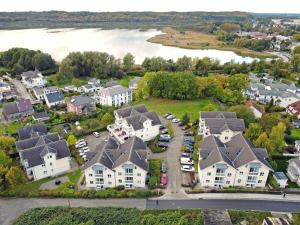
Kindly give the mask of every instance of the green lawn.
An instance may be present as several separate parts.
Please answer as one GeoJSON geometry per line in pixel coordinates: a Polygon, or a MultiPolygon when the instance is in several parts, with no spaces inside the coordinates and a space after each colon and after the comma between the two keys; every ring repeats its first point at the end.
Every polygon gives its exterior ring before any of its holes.
{"type": "Polygon", "coordinates": [[[12,122],[5,124],[1,124],[0,129],[0,135],[9,135],[17,133],[20,128],[26,125],[25,123],[18,121],[14,122],[12,122]]]}
{"type": "Polygon", "coordinates": [[[149,180],[150,185],[150,189],[157,187],[155,186],[160,184],[160,172],[162,161],[163,160],[155,159],[153,160],[149,160],[149,166],[150,182],[149,180]]]}
{"type": "Polygon", "coordinates": [[[62,88],[63,87],[71,85],[77,86],[81,86],[86,84],[89,79],[91,79],[90,77],[86,77],[78,79],[79,78],[65,79],[59,79],[58,75],[57,74],[53,74],[48,76],[47,77],[48,82],[52,85],[57,86],[62,88]]]}
{"type": "Polygon", "coordinates": [[[300,130],[298,129],[292,129],[291,132],[291,136],[295,139],[300,139],[300,130]]]}
{"type": "Polygon", "coordinates": [[[125,87],[129,87],[129,81],[134,77],[130,76],[124,76],[119,80],[118,81],[120,84],[121,85],[125,87]]]}
{"type": "Polygon", "coordinates": [[[244,224],[253,225],[261,225],[264,219],[271,216],[271,213],[269,212],[263,212],[247,211],[243,211],[229,210],[229,214],[231,218],[233,225],[237,225],[241,224],[242,221],[246,221],[249,222],[244,224]]]}
{"type": "Polygon", "coordinates": [[[135,102],[135,104],[145,104],[148,109],[148,110],[157,112],[158,114],[162,115],[169,112],[170,113],[174,114],[176,117],[181,118],[186,113],[187,113],[192,121],[195,120],[199,118],[199,112],[202,111],[211,111],[215,109],[219,110],[220,106],[212,100],[208,99],[190,100],[174,100],[158,98],[151,98],[147,100],[139,101],[135,102]]]}

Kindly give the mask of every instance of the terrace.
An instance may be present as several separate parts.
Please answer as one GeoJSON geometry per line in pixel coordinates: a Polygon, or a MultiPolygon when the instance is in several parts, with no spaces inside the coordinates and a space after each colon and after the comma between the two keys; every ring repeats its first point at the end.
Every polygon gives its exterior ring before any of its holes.
{"type": "Polygon", "coordinates": [[[107,128],[111,135],[115,137],[118,141],[119,142],[122,144],[129,138],[129,136],[126,131],[124,131],[120,125],[114,124],[110,124],[112,125],[108,125],[107,128]]]}

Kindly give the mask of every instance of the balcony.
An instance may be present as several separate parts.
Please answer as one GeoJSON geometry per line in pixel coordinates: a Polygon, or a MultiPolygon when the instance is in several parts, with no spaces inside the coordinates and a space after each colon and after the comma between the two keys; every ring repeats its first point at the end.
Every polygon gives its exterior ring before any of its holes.
{"type": "Polygon", "coordinates": [[[122,128],[122,127],[116,124],[110,124],[112,125],[108,125],[107,128],[111,135],[115,137],[120,143],[124,143],[129,137],[129,136],[122,128]]]}

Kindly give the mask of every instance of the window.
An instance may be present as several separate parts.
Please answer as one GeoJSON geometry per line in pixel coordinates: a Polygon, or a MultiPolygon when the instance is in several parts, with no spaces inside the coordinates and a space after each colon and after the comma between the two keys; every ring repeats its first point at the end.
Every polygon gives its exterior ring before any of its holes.
{"type": "Polygon", "coordinates": [[[50,155],[50,158],[52,158],[52,155],[50,155]]]}
{"type": "Polygon", "coordinates": [[[47,174],[47,171],[44,171],[44,174],[47,174]]]}
{"type": "Polygon", "coordinates": [[[52,162],[50,162],[50,166],[52,166],[52,162]]]}
{"type": "Polygon", "coordinates": [[[93,184],[93,181],[90,181],[90,184],[93,184]]]}
{"type": "Polygon", "coordinates": [[[256,176],[248,176],[247,181],[247,182],[251,183],[255,183],[256,181],[256,176]]]}
{"type": "Polygon", "coordinates": [[[139,184],[141,184],[141,181],[139,180],[136,182],[139,184]]]}
{"type": "Polygon", "coordinates": [[[88,175],[91,177],[94,175],[91,173],[88,175]]]}
{"type": "Polygon", "coordinates": [[[211,180],[206,180],[206,183],[209,183],[210,181],[211,180]]]}
{"type": "Polygon", "coordinates": [[[262,183],[262,180],[258,180],[258,183],[262,183]]]}
{"type": "Polygon", "coordinates": [[[228,138],[229,137],[225,136],[225,140],[228,140],[228,138]]]}
{"type": "Polygon", "coordinates": [[[231,177],[232,174],[230,173],[229,172],[227,176],[230,177],[231,177]]]}
{"type": "Polygon", "coordinates": [[[98,175],[103,175],[103,170],[95,170],[95,174],[98,175]]]}
{"type": "Polygon", "coordinates": [[[141,173],[137,173],[137,176],[141,176],[141,173]]]}
{"type": "Polygon", "coordinates": [[[251,167],[249,170],[250,173],[257,173],[259,169],[260,168],[257,168],[251,167]]]}
{"type": "Polygon", "coordinates": [[[207,176],[211,176],[211,172],[209,172],[208,171],[207,176]]]}
{"type": "Polygon", "coordinates": [[[108,185],[112,185],[112,182],[110,181],[109,180],[108,185]]]}
{"type": "Polygon", "coordinates": [[[261,171],[260,176],[264,176],[264,172],[262,172],[261,171]]]}
{"type": "Polygon", "coordinates": [[[241,179],[238,179],[238,183],[241,183],[241,179]]]}
{"type": "Polygon", "coordinates": [[[132,174],[133,173],[133,169],[131,168],[126,168],[125,171],[126,174],[132,174]]]}
{"type": "Polygon", "coordinates": [[[42,164],[42,167],[45,167],[45,164],[42,164]]]}
{"type": "Polygon", "coordinates": [[[133,177],[125,177],[125,182],[132,183],[133,183],[133,177]]]}
{"type": "Polygon", "coordinates": [[[216,174],[217,173],[224,173],[225,170],[220,168],[217,168],[216,174]]]}
{"type": "Polygon", "coordinates": [[[240,170],[239,175],[243,175],[243,171],[241,171],[240,170]]]}
{"type": "Polygon", "coordinates": [[[122,175],[122,173],[120,172],[118,172],[118,175],[122,175]]]}
{"type": "Polygon", "coordinates": [[[117,181],[120,183],[122,183],[122,180],[120,179],[117,181]]]}
{"type": "Polygon", "coordinates": [[[230,181],[226,181],[226,184],[230,184],[230,181]]]}
{"type": "Polygon", "coordinates": [[[111,174],[108,174],[108,178],[111,178],[111,174]]]}

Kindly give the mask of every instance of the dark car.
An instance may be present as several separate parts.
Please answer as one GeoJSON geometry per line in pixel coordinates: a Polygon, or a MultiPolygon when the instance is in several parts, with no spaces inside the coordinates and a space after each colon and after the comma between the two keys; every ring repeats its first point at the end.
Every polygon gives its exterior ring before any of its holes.
{"type": "Polygon", "coordinates": [[[188,130],[189,128],[190,130],[190,126],[183,126],[181,129],[184,131],[188,130]]]}
{"type": "Polygon", "coordinates": [[[192,154],[184,152],[182,154],[181,152],[181,157],[185,157],[192,158],[192,154]]]}
{"type": "Polygon", "coordinates": [[[185,125],[183,122],[179,122],[178,125],[179,126],[181,127],[185,125]]]}
{"type": "Polygon", "coordinates": [[[169,145],[165,142],[158,142],[157,145],[157,147],[167,148],[168,146],[169,145]]]}
{"type": "Polygon", "coordinates": [[[159,129],[161,130],[166,129],[166,126],[162,124],[163,125],[160,125],[159,129]]]}
{"type": "Polygon", "coordinates": [[[55,180],[55,185],[60,185],[61,183],[61,181],[59,180],[55,180]]]}
{"type": "Polygon", "coordinates": [[[184,132],[184,136],[193,136],[193,133],[189,132],[184,132]]]}
{"type": "Polygon", "coordinates": [[[171,140],[168,138],[164,138],[160,137],[158,141],[163,142],[169,142],[171,140]]]}

